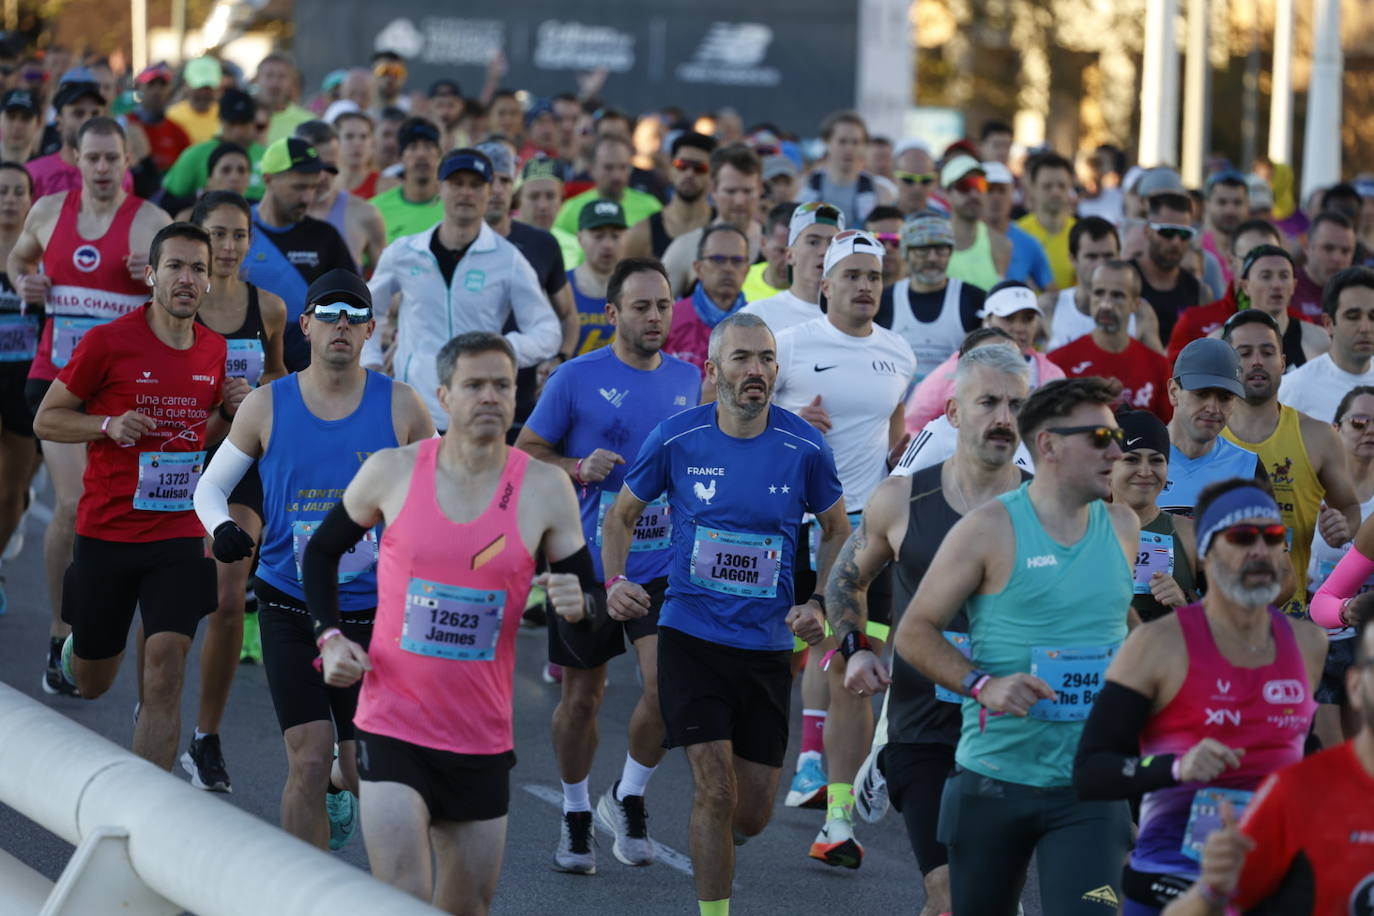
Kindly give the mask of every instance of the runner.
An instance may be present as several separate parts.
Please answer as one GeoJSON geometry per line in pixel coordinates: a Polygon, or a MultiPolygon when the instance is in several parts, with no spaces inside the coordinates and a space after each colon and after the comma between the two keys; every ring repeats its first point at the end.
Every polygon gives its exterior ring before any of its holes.
{"type": "Polygon", "coordinates": [[[1152,307],[1157,317],[1161,340],[1167,340],[1177,320],[1187,309],[1206,303],[1203,283],[1182,266],[1196,232],[1191,223],[1191,205],[1180,183],[1176,189],[1157,192],[1148,198],[1148,218],[1145,233],[1147,251],[1133,261],[1142,278],[1142,296],[1152,307]]]}
{"type": "Polygon", "coordinates": [[[339,135],[339,185],[345,190],[365,200],[369,200],[376,195],[376,183],[380,173],[375,166],[375,126],[371,117],[362,111],[346,111],[335,116],[332,124],[339,135]]]}
{"type": "MultiPolygon", "coordinates": [[[[1257,307],[1240,311],[1225,324],[1221,338],[1235,349],[1241,361],[1246,397],[1237,401],[1222,435],[1232,443],[1257,454],[1268,475],[1289,533],[1288,544],[1294,571],[1304,583],[1313,535],[1319,533],[1333,549],[1346,544],[1360,525],[1360,506],[1352,485],[1343,450],[1331,426],[1279,403],[1276,397],[1284,367],[1279,326],[1266,310],[1257,307]]],[[[1298,588],[1282,609],[1291,616],[1306,618],[1306,588],[1298,588]]]]}
{"type": "MultiPolygon", "coordinates": [[[[410,387],[359,367],[362,340],[373,332],[372,301],[365,284],[349,271],[335,270],[312,282],[300,322],[313,357],[306,369],[254,390],[195,492],[196,511],[222,565],[243,562],[252,555],[256,540],[233,520],[228,501],[256,460],[261,478],[264,531],[256,582],[264,665],[287,755],[288,773],[281,799],[281,825],[286,831],[321,848],[341,848],[355,830],[354,797],[358,792],[353,720],[357,690],[329,688],[310,666],[316,655],[305,603],[302,555],[357,466],[371,452],[433,436],[433,427],[418,396],[410,387]],[[337,764],[331,767],[331,751],[338,742],[337,764]]],[[[339,573],[343,624],[357,643],[367,646],[377,600],[376,544],[380,533],[372,532],[339,573]]],[[[223,775],[223,761],[201,755],[219,750],[217,739],[210,748],[190,749],[182,763],[197,774],[223,775]]]]}
{"type": "MultiPolygon", "coordinates": [[[[513,315],[517,329],[505,333],[522,367],[535,366],[558,353],[563,334],[558,317],[542,290],[533,268],[515,245],[498,235],[485,221],[494,173],[491,160],[479,150],[467,148],[450,152],[439,165],[440,193],[445,211],[442,223],[426,231],[405,237],[385,250],[369,283],[383,328],[390,319],[394,299],[399,309],[392,362],[395,377],[414,385],[424,399],[437,426],[447,423],[447,414],[437,396],[433,359],[452,331],[482,330],[498,333],[513,315]]],[[[363,366],[380,370],[386,360],[378,334],[364,346],[363,366]]]]}
{"type": "Polygon", "coordinates": [[[167,64],[156,64],[141,71],[133,82],[137,88],[139,105],[126,116],[141,128],[148,141],[156,177],[169,170],[180,154],[191,145],[191,139],[180,125],[168,116],[167,108],[175,75],[167,64]]]}
{"type": "Polygon", "coordinates": [[[815,645],[824,635],[820,596],[794,607],[792,566],[803,512],[815,514],[822,528],[817,581],[825,582],[834,555],[848,531],[841,487],[829,449],[819,432],[795,415],[769,403],[777,373],[774,337],[761,319],[745,312],[723,319],[712,332],[707,380],[716,391],[716,402],[689,409],[660,424],[647,439],[603,525],[603,570],[611,587],[609,602],[613,620],[645,617],[651,601],[641,584],[623,580],[635,525],[649,503],[666,491],[673,527],[669,590],[659,621],[659,687],[668,747],[685,747],[694,778],[691,852],[701,916],[728,916],[736,845],[761,832],[769,822],[787,744],[793,635],[815,645]]]}
{"type": "MultiPolygon", "coordinates": [[[[31,482],[38,467],[40,454],[35,445],[31,413],[25,397],[26,382],[36,350],[41,324],[41,315],[29,311],[7,275],[0,272],[0,546],[0,551],[7,557],[17,556],[22,549],[23,533],[19,530],[28,501],[31,482]]],[[[32,201],[32,182],[21,164],[0,161],[0,255],[6,261],[21,235],[32,201]]],[[[0,576],[0,616],[9,609],[4,577],[0,576]]]]}
{"type": "Polygon", "coordinates": [[[941,185],[950,202],[950,219],[955,241],[947,269],[950,275],[984,290],[991,290],[1002,278],[1011,258],[1011,242],[1002,235],[993,235],[983,218],[987,185],[985,171],[979,161],[964,153],[956,153],[941,168],[941,185]]]}
{"type": "Polygon", "coordinates": [[[78,513],[73,561],[66,573],[62,615],[72,628],[60,651],[60,675],[90,700],[108,691],[118,674],[136,607],[143,625],[141,705],[133,736],[133,752],[168,771],[174,764],[180,731],[180,698],[186,660],[199,620],[214,608],[214,569],[204,554],[200,526],[191,510],[191,495],[204,465],[206,443],[222,437],[248,385],[224,375],[226,348],[222,337],[196,326],[194,318],[209,284],[209,239],[201,228],[179,222],[160,229],[152,240],[145,276],[153,302],[87,332],[88,342],[66,363],[44,397],[34,421],[35,432],[47,441],[91,444],[78,513]]]}
{"type": "Polygon", "coordinates": [[[749,303],[744,310],[744,314],[753,314],[764,320],[770,330],[775,334],[789,327],[820,317],[822,313],[819,304],[825,259],[831,239],[844,229],[844,216],[838,209],[828,204],[812,202],[799,205],[794,211],[789,226],[787,259],[791,280],[789,288],[771,297],[749,303]]]}
{"type": "Polygon", "coordinates": [[[1283,238],[1273,224],[1265,220],[1251,219],[1239,225],[1233,236],[1230,266],[1234,277],[1223,297],[1207,305],[1186,310],[1179,318],[1168,340],[1167,357],[1172,361],[1187,343],[1218,330],[1230,316],[1240,310],[1245,295],[1239,286],[1244,273],[1244,258],[1251,250],[1262,245],[1282,246],[1283,238]]]}
{"type": "Polygon", "coordinates": [[[376,194],[371,201],[381,214],[386,228],[386,245],[401,237],[423,232],[437,224],[443,218],[444,210],[438,182],[438,166],[443,153],[437,128],[424,118],[411,118],[402,123],[397,134],[400,162],[404,169],[402,181],[394,187],[376,194]]]}
{"type": "Polygon", "coordinates": [[[934,161],[921,140],[902,140],[895,149],[893,176],[897,182],[898,192],[897,205],[907,219],[929,207],[931,193],[936,188],[938,176],[934,161]]]}
{"type": "Polygon", "coordinates": [[[1201,242],[1202,248],[1216,257],[1225,283],[1230,284],[1234,278],[1229,262],[1237,229],[1249,216],[1249,195],[1246,177],[1239,172],[1229,169],[1212,174],[1205,182],[1204,231],[1201,242]]]}
{"type": "Polygon", "coordinates": [[[1195,535],[1192,519],[1162,511],[1156,501],[1167,480],[1170,445],[1167,427],[1153,414],[1142,410],[1125,410],[1115,415],[1126,436],[1121,459],[1113,465],[1111,480],[1113,502],[1127,506],[1135,512],[1141,528],[1140,545],[1135,557],[1133,610],[1140,621],[1148,622],[1195,600],[1200,592],[1196,574],[1195,535]]]}
{"type": "Polygon", "coordinates": [[[387,242],[385,225],[377,208],[367,201],[344,188],[339,179],[339,135],[335,129],[323,121],[306,121],[295,129],[294,136],[315,148],[324,166],[316,196],[308,212],[310,216],[333,225],[345,240],[356,264],[370,266],[375,264],[387,242]]]}
{"type": "Polygon", "coordinates": [[[631,161],[634,151],[629,139],[617,133],[602,133],[596,143],[592,168],[593,187],[566,200],[558,213],[555,225],[568,232],[578,231],[580,215],[587,203],[598,200],[612,201],[622,206],[629,224],[633,225],[662,209],[662,204],[653,195],[629,186],[631,175],[631,161]]]}
{"type": "Polygon", "coordinates": [[[513,750],[512,688],[516,632],[539,551],[552,569],[535,581],[547,590],[556,613],[570,623],[604,618],[605,598],[580,530],[576,500],[566,474],[504,444],[514,408],[516,358],[508,342],[492,333],[470,332],[456,337],[441,349],[437,371],[448,431],[442,439],[378,451],[367,460],[309,544],[304,573],[328,685],[341,689],[364,679],[356,720],[368,860],[376,877],[452,913],[486,914],[496,887],[505,841],[513,750]],[[345,633],[334,593],[341,560],[379,522],[387,526],[379,561],[377,621],[370,651],[345,633]],[[426,620],[415,626],[415,610],[426,620]]]}
{"type": "Polygon", "coordinates": [[[714,219],[715,213],[706,194],[711,155],[717,147],[716,139],[685,130],[673,140],[670,149],[673,196],[665,207],[631,228],[626,237],[625,257],[662,256],[674,239],[690,231],[704,227],[714,219]]]}
{"type": "MultiPolygon", "coordinates": [[[[717,212],[710,225],[723,224],[732,225],[744,231],[749,239],[749,256],[751,263],[758,260],[764,240],[759,212],[763,185],[762,180],[763,166],[758,154],[741,142],[718,147],[710,156],[710,198],[717,212]]],[[[675,238],[665,251],[662,258],[671,280],[675,297],[688,296],[695,280],[692,269],[705,227],[683,233],[675,238]]]]}
{"type": "Polygon", "coordinates": [[[1321,421],[1331,422],[1336,406],[1347,391],[1356,386],[1374,384],[1374,366],[1370,363],[1374,352],[1374,271],[1366,267],[1350,267],[1334,275],[1323,291],[1324,322],[1332,337],[1331,349],[1285,376],[1280,386],[1279,397],[1281,402],[1321,421]]]}
{"type": "Polygon", "coordinates": [[[563,259],[562,267],[565,272],[580,263],[581,251],[574,233],[568,233],[553,224],[563,197],[563,182],[558,161],[538,154],[523,165],[515,190],[514,206],[521,222],[550,233],[558,243],[563,259]]]}
{"type": "MultiPolygon", "coordinates": [[[[870,233],[848,229],[835,236],[827,250],[821,287],[829,306],[824,316],[790,327],[777,335],[778,369],[774,400],[778,406],[795,412],[821,432],[834,455],[851,528],[857,526],[869,496],[890,470],[889,452],[902,449],[902,397],[917,366],[910,345],[897,334],[874,324],[882,291],[882,245],[870,233]]],[[[823,722],[824,748],[829,748],[825,823],[810,848],[809,855],[832,866],[859,868],[864,850],[853,834],[854,777],[873,734],[872,704],[843,690],[844,663],[825,664],[825,655],[838,649],[838,633],[811,649],[803,679],[803,690],[818,699],[826,694],[806,687],[812,677],[828,686],[826,706],[805,709],[802,755],[819,764],[820,748],[815,745],[817,718],[823,722]]],[[[866,634],[875,654],[881,655],[891,621],[891,580],[886,577],[872,586],[866,634]]],[[[798,759],[799,775],[808,761],[798,759]]],[[[817,574],[817,586],[826,581],[817,574]]]]}
{"type": "Polygon", "coordinates": [[[1367,804],[1351,804],[1351,800],[1368,798],[1374,765],[1374,679],[1369,675],[1373,653],[1368,609],[1358,619],[1358,663],[1349,667],[1344,684],[1357,706],[1360,728],[1353,740],[1278,770],[1263,783],[1237,826],[1233,807],[1223,805],[1219,828],[1209,835],[1202,852],[1200,881],[1164,911],[1169,916],[1204,916],[1226,912],[1228,903],[1238,910],[1312,914],[1368,911],[1370,887],[1374,884],[1374,845],[1368,841],[1371,824],[1367,804]]]}
{"type": "Polygon", "coordinates": [[[275,51],[263,57],[258,66],[254,82],[255,95],[263,109],[268,113],[270,119],[264,142],[270,145],[290,137],[296,126],[312,118],[313,114],[295,102],[294,97],[300,87],[299,76],[293,59],[284,52],[275,51]]]}
{"type": "Polygon", "coordinates": [[[1119,901],[1120,868],[1130,844],[1129,810],[1123,802],[1080,801],[1072,786],[1072,757],[1102,674],[1126,633],[1139,522],[1129,508],[1103,503],[1123,439],[1108,406],[1120,392],[1112,380],[1085,378],[1053,381],[1030,395],[1019,412],[1018,427],[1036,462],[1034,479],[967,514],[946,536],[930,565],[946,574],[923,579],[899,626],[895,642],[900,656],[936,683],[964,695],[956,771],[944,785],[938,838],[948,847],[953,912],[1007,916],[1016,912],[1026,866],[1037,855],[1043,910],[1054,915],[1098,914],[1119,901]],[[968,658],[942,635],[962,607],[969,621],[968,658]]]}
{"type": "MultiPolygon", "coordinates": [[[[281,352],[287,310],[280,298],[239,279],[239,270],[248,248],[251,229],[251,207],[241,196],[225,192],[210,192],[200,199],[191,221],[207,231],[211,240],[211,286],[197,314],[197,321],[227,338],[226,376],[243,378],[252,389],[267,384],[286,374],[281,352]]],[[[231,563],[217,562],[217,606],[209,617],[200,657],[200,705],[193,740],[181,761],[198,789],[232,791],[217,735],[239,660],[263,661],[257,613],[245,613],[252,557],[231,563]]],[[[263,528],[263,485],[256,468],[251,468],[229,496],[231,518],[256,542],[263,528]]]]}
{"type": "Polygon", "coordinates": [[[1031,202],[1030,211],[1015,222],[1017,226],[1029,234],[1042,245],[1053,272],[1053,286],[1061,290],[1071,288],[1082,279],[1077,273],[1069,249],[1069,235],[1076,223],[1073,212],[1074,168],[1071,162],[1053,151],[1032,158],[1027,168],[1028,186],[1027,200],[1031,202]]]}
{"type": "MultiPolygon", "coordinates": [[[[105,119],[107,100],[101,93],[99,85],[93,82],[71,81],[59,86],[52,103],[57,115],[56,127],[61,137],[61,148],[51,154],[27,161],[25,168],[34,179],[34,200],[62,191],[80,191],[88,180],[82,167],[83,152],[81,148],[82,129],[88,121],[98,118],[105,119]]],[[[111,175],[122,175],[122,190],[130,193],[133,189],[132,177],[128,169],[127,142],[123,128],[119,127],[119,136],[126,153],[119,161],[110,163],[111,175]]]]}
{"type": "Polygon", "coordinates": [[[315,280],[334,269],[357,270],[346,241],[332,225],[307,215],[325,167],[316,150],[303,141],[292,137],[274,142],[260,160],[266,188],[260,204],[254,206],[254,226],[242,273],[244,279],[281,297],[287,307],[287,321],[284,342],[284,360],[288,371],[299,371],[309,364],[310,348],[304,337],[300,316],[305,309],[307,289],[315,280]]]}
{"type": "MultiPolygon", "coordinates": [[[[1294,262],[1287,250],[1277,245],[1262,244],[1251,249],[1244,259],[1237,282],[1251,308],[1268,314],[1276,322],[1285,364],[1284,372],[1294,369],[1330,350],[1331,338],[1327,331],[1318,325],[1298,319],[1290,313],[1293,285],[1294,262]]],[[[1216,336],[1221,331],[1214,331],[1212,336],[1216,336]]]]}
{"type": "Polygon", "coordinates": [[[218,113],[220,128],[218,136],[193,145],[187,148],[163,177],[162,186],[164,194],[178,199],[189,198],[206,185],[212,170],[209,164],[210,156],[224,143],[233,143],[247,151],[252,166],[250,182],[244,196],[253,201],[260,199],[264,191],[260,162],[265,149],[259,142],[258,122],[260,115],[257,102],[247,93],[232,88],[224,90],[220,99],[218,113]]]}
{"type": "Polygon", "coordinates": [[[1210,586],[1201,601],[1138,628],[1113,658],[1084,730],[1074,769],[1074,784],[1084,800],[1128,799],[1143,794],[1138,837],[1122,878],[1125,916],[1153,916],[1198,878],[1197,862],[1208,824],[1223,799],[1242,808],[1266,775],[1300,759],[1316,705],[1309,687],[1319,681],[1328,643],[1323,632],[1309,622],[1286,619],[1273,604],[1280,593],[1286,533],[1275,498],[1250,479],[1237,478],[1208,485],[1199,497],[1195,548],[1210,586]]]}
{"type": "MultiPolygon", "coordinates": [[[[1064,288],[1052,295],[1042,295],[1040,303],[1045,316],[1048,339],[1046,350],[1053,351],[1092,331],[1096,325],[1091,313],[1090,294],[1087,283],[1078,283],[1070,288],[1064,288]]],[[[1098,264],[1119,258],[1120,243],[1116,228],[1106,219],[1090,216],[1076,221],[1068,237],[1069,252],[1077,278],[1088,278],[1098,264]]],[[[1137,327],[1141,318],[1154,319],[1153,309],[1141,301],[1139,309],[1128,318],[1128,334],[1150,345],[1158,343],[1156,331],[1153,339],[1147,339],[1137,327]]]]}
{"type": "Polygon", "coordinates": [[[1295,310],[1303,320],[1322,324],[1322,313],[1326,311],[1324,291],[1328,283],[1338,274],[1354,265],[1354,257],[1358,242],[1354,224],[1342,214],[1324,210],[1314,217],[1306,229],[1306,243],[1303,249],[1303,264],[1296,272],[1297,282],[1293,304],[1295,310]]]}
{"type": "Polygon", "coordinates": [[[873,235],[884,247],[883,266],[883,287],[884,293],[897,282],[906,277],[906,262],[903,256],[901,246],[901,234],[904,224],[904,220],[900,210],[891,205],[882,205],[870,211],[863,224],[863,230],[873,235]]]}
{"type": "Polygon", "coordinates": [[[1168,479],[1158,497],[1159,505],[1167,511],[1192,517],[1199,493],[1206,484],[1234,477],[1252,477],[1268,479],[1264,462],[1221,436],[1235,409],[1237,399],[1245,396],[1240,359],[1225,341],[1203,338],[1187,344],[1175,362],[1169,385],[1169,394],[1174,413],[1168,424],[1171,447],[1168,465],[1168,479]]]}
{"type": "Polygon", "coordinates": [[[187,61],[182,69],[181,84],[185,92],[182,100],[168,108],[168,117],[176,122],[184,131],[192,143],[199,143],[211,138],[214,134],[217,126],[216,112],[217,102],[223,80],[223,73],[219,60],[210,56],[204,56],[187,61]]]}
{"type": "Polygon", "coordinates": [[[748,303],[775,295],[790,285],[787,260],[790,220],[798,205],[791,201],[777,204],[769,208],[763,230],[758,259],[748,270],[742,289],[748,303]]]}
{"type": "Polygon", "coordinates": [[[868,132],[863,118],[855,111],[839,111],[827,116],[819,129],[825,148],[824,165],[811,171],[804,183],[798,198],[799,202],[826,202],[838,207],[848,225],[861,226],[870,211],[877,205],[895,203],[895,194],[890,192],[892,184],[864,170],[868,132]]]}
{"type": "Polygon", "coordinates": [[[1139,275],[1128,261],[1113,259],[1097,265],[1090,274],[1080,278],[1090,291],[1090,303],[1095,323],[1091,332],[1051,352],[1049,356],[1070,378],[1091,375],[1115,378],[1122,384],[1122,404],[1138,410],[1148,410],[1166,422],[1172,417],[1172,407],[1168,399],[1169,365],[1163,356],[1130,335],[1128,321],[1141,305],[1139,275]]]}
{"type": "Polygon", "coordinates": [[[10,89],[0,96],[0,161],[24,163],[33,157],[37,139],[41,133],[40,104],[38,97],[28,89],[10,89]]]}
{"type": "MultiPolygon", "coordinates": [[[[582,524],[589,545],[601,547],[603,518],[619,491],[628,463],[657,424],[699,401],[700,376],[693,366],[661,352],[672,317],[666,272],[655,259],[627,258],[617,264],[609,280],[607,313],[615,332],[609,346],[571,361],[552,376],[515,445],[536,458],[562,468],[578,487],[582,524]]],[[[666,501],[657,499],[637,522],[627,572],[632,582],[642,583],[651,600],[648,616],[608,624],[592,635],[549,621],[549,661],[562,667],[562,696],[554,714],[552,733],[564,794],[562,830],[554,861],[560,870],[590,874],[596,871],[588,777],[598,741],[596,723],[606,680],[606,663],[631,642],[645,686],[630,721],[629,749],[620,779],[606,790],[595,809],[603,824],[614,832],[613,854],[626,865],[650,865],[657,855],[647,832],[644,796],[649,779],[663,755],[664,730],[657,689],[657,620],[667,583],[671,554],[666,501]]],[[[593,566],[602,582],[600,557],[593,554],[593,566]]]]}
{"type": "Polygon", "coordinates": [[[749,242],[745,232],[730,224],[715,224],[706,228],[700,236],[699,251],[692,268],[697,280],[690,295],[675,303],[671,329],[665,345],[666,351],[692,364],[702,373],[708,357],[710,332],[719,321],[743,309],[747,303],[741,287],[747,272],[749,242]]]}
{"type": "MultiPolygon", "coordinates": [[[[24,391],[30,411],[35,414],[53,380],[69,361],[81,337],[92,327],[137,309],[146,299],[146,252],[156,233],[170,221],[164,211],[123,191],[113,178],[126,158],[122,132],[114,121],[97,117],[84,124],[78,143],[84,185],[79,192],[62,192],[36,202],[25,220],[24,231],[9,253],[7,273],[28,308],[43,308],[46,318],[24,391]]],[[[43,457],[54,488],[53,515],[44,538],[45,568],[52,614],[44,684],[48,693],[65,693],[70,689],[57,670],[62,641],[71,630],[62,619],[64,573],[71,562],[76,519],[87,455],[85,443],[41,442],[43,457]]]]}

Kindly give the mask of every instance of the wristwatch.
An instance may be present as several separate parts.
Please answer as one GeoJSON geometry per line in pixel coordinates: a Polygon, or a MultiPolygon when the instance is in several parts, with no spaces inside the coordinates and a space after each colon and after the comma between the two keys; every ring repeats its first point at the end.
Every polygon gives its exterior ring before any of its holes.
{"type": "Polygon", "coordinates": [[[986,672],[976,668],[972,668],[961,680],[960,685],[962,692],[966,695],[972,696],[973,689],[979,681],[988,676],[986,672]]]}

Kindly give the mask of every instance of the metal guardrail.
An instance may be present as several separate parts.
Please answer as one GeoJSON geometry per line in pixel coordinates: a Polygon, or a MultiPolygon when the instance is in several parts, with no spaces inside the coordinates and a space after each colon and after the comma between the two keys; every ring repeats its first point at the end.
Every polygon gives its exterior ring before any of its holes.
{"type": "Polygon", "coordinates": [[[56,883],[0,850],[0,907],[7,916],[92,916],[119,913],[129,916],[173,916],[186,910],[201,916],[305,916],[309,914],[387,916],[435,913],[434,909],[237,808],[198,790],[6,685],[0,684],[0,801],[78,847],[56,883]]]}

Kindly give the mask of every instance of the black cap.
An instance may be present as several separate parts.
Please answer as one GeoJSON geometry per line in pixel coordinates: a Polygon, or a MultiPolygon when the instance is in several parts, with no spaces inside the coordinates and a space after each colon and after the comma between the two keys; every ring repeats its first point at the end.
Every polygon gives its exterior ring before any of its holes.
{"type": "Polygon", "coordinates": [[[371,293],[365,282],[355,273],[347,269],[336,268],[322,275],[313,282],[308,289],[306,299],[307,309],[315,305],[337,302],[341,302],[357,307],[371,309],[373,306],[371,293]]]}
{"type": "Polygon", "coordinates": [[[17,110],[26,111],[35,116],[39,115],[41,111],[38,101],[30,89],[11,89],[0,98],[0,110],[6,111],[17,110]]]}
{"type": "Polygon", "coordinates": [[[59,109],[71,104],[84,97],[91,97],[97,100],[102,106],[107,104],[98,83],[83,81],[71,81],[60,84],[53,100],[54,108],[59,109]]]}
{"type": "Polygon", "coordinates": [[[239,89],[230,88],[223,90],[219,99],[219,120],[224,123],[233,124],[247,124],[256,120],[257,104],[253,97],[239,89]]]}
{"type": "Polygon", "coordinates": [[[462,97],[461,89],[458,83],[451,79],[444,78],[434,81],[430,86],[428,92],[428,97],[431,98],[442,95],[448,95],[462,97]]]}
{"type": "Polygon", "coordinates": [[[409,118],[399,127],[397,135],[398,151],[403,153],[410,144],[427,140],[437,146],[441,146],[441,139],[437,127],[431,122],[422,118],[409,118]]]}
{"type": "Polygon", "coordinates": [[[1151,449],[1164,455],[1167,461],[1170,454],[1170,442],[1167,429],[1163,422],[1151,412],[1139,410],[1125,410],[1116,415],[1117,423],[1126,435],[1121,448],[1127,452],[1139,449],[1151,449]]]}
{"type": "Polygon", "coordinates": [[[1287,260],[1291,268],[1296,266],[1292,254],[1280,246],[1269,244],[1261,244],[1251,249],[1245,256],[1240,274],[1241,279],[1247,278],[1251,269],[1256,262],[1265,257],[1281,257],[1287,260]]]}

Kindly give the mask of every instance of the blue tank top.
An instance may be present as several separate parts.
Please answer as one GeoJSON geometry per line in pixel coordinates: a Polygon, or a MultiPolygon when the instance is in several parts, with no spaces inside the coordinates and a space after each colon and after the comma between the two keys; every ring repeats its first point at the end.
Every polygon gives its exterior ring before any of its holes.
{"type": "MultiPolygon", "coordinates": [[[[272,382],[273,412],[271,436],[258,465],[262,480],[265,531],[260,551],[258,576],[270,585],[298,599],[305,600],[299,569],[306,543],[339,499],[365,459],[375,451],[397,446],[392,413],[392,380],[368,369],[364,394],[356,411],[341,420],[326,421],[313,414],[302,399],[298,375],[292,374],[272,382]]],[[[346,612],[376,608],[376,551],[381,530],[379,525],[340,560],[339,610],[346,612]]]]}
{"type": "Polygon", "coordinates": [[[606,299],[602,297],[594,297],[584,294],[577,286],[574,270],[568,270],[567,275],[568,283],[573,295],[580,326],[580,332],[576,351],[576,355],[582,355],[608,345],[614,333],[614,329],[605,313],[606,299]]]}
{"type": "Polygon", "coordinates": [[[1171,444],[1167,480],[1157,499],[1157,505],[1166,510],[1191,517],[1201,490],[1211,483],[1235,477],[1252,478],[1256,476],[1258,465],[1256,454],[1232,443],[1219,435],[1212,449],[1199,458],[1190,459],[1171,444]]]}

